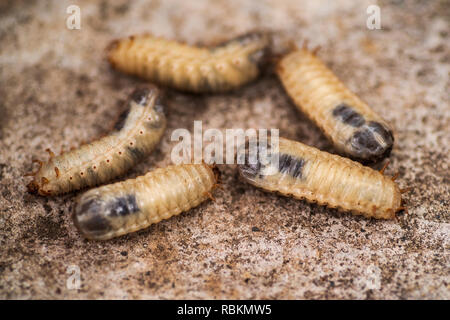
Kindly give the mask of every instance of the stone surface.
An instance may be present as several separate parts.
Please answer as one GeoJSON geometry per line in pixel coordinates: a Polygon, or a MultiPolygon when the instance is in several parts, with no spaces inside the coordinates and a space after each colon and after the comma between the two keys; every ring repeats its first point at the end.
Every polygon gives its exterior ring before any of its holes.
{"type": "MultiPolygon", "coordinates": [[[[382,30],[370,30],[366,28],[367,8],[374,1],[222,1],[76,1],[81,9],[81,30],[66,29],[66,7],[74,1],[4,1],[0,6],[0,299],[72,298],[173,298],[366,299],[449,299],[449,138],[450,7],[447,1],[380,1],[382,30]],[[234,167],[221,166],[224,190],[216,190],[216,202],[209,201],[194,209],[142,231],[107,242],[85,241],[76,230],[70,217],[76,195],[45,198],[26,193],[24,173],[32,169],[32,158],[47,159],[46,148],[60,151],[107,133],[121,109],[124,99],[141,81],[112,71],[104,58],[104,49],[112,39],[145,31],[190,43],[205,43],[233,36],[252,29],[275,30],[300,42],[309,38],[311,46],[321,45],[320,56],[352,90],[356,92],[394,126],[396,140],[387,174],[399,173],[399,185],[413,189],[404,196],[410,214],[398,216],[398,221],[373,221],[260,191],[240,181],[234,167]],[[67,286],[72,265],[81,271],[81,288],[70,291],[67,286]]],[[[170,163],[171,133],[176,127],[192,129],[194,120],[203,120],[203,128],[279,128],[281,135],[333,152],[332,148],[318,129],[296,110],[272,73],[268,71],[261,79],[231,94],[197,96],[168,91],[166,101],[170,113],[168,129],[158,149],[124,178],[133,177],[170,163]]]]}

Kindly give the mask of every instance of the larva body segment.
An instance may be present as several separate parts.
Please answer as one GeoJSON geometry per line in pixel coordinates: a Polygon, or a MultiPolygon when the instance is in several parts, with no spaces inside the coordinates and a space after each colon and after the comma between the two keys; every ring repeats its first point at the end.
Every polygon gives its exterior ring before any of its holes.
{"type": "Polygon", "coordinates": [[[113,67],[123,72],[130,74],[180,90],[198,93],[209,92],[223,92],[237,88],[255,79],[259,74],[260,65],[264,62],[268,51],[269,38],[264,33],[249,33],[236,38],[211,48],[190,46],[178,42],[155,37],[148,35],[132,36],[128,38],[114,41],[108,49],[108,59],[113,67]]]}
{"type": "Polygon", "coordinates": [[[362,162],[376,162],[388,156],[393,146],[394,139],[391,127],[365,103],[354,94],[312,53],[305,49],[299,49],[288,54],[279,61],[277,68],[277,73],[285,89],[297,107],[319,126],[340,152],[362,162]]]}
{"type": "Polygon", "coordinates": [[[30,192],[48,196],[61,194],[96,185],[102,184],[114,178],[123,174],[150,153],[160,140],[166,127],[166,119],[163,106],[160,101],[158,88],[151,86],[147,88],[137,89],[131,94],[126,111],[122,113],[112,132],[107,136],[76,149],[58,156],[52,156],[47,163],[41,163],[41,167],[34,175],[34,180],[27,185],[30,192]]]}
{"type": "Polygon", "coordinates": [[[143,176],[89,190],[81,196],[77,202],[73,217],[75,224],[82,234],[89,239],[104,240],[130,233],[147,227],[162,220],[181,213],[195,207],[211,196],[211,192],[216,185],[218,171],[205,164],[182,164],[154,170],[143,176]]]}
{"type": "Polygon", "coordinates": [[[279,145],[278,150],[269,150],[267,157],[278,156],[278,163],[274,169],[272,164],[265,165],[261,164],[270,162],[260,158],[262,151],[258,150],[258,161],[254,164],[245,163],[239,166],[240,175],[251,184],[269,191],[278,192],[285,195],[345,211],[350,211],[354,214],[381,219],[387,219],[394,218],[396,212],[401,210],[401,193],[397,185],[393,180],[374,170],[350,159],[324,152],[295,141],[279,138],[279,145]]]}

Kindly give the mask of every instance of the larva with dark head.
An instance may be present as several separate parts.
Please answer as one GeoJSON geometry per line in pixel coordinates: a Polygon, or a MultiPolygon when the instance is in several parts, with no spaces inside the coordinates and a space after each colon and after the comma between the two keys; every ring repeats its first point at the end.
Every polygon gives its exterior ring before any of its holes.
{"type": "Polygon", "coordinates": [[[278,147],[269,148],[268,152],[261,152],[261,147],[253,149],[247,146],[246,153],[252,150],[259,155],[253,163],[248,162],[248,156],[245,164],[239,165],[239,171],[244,180],[255,186],[284,195],[316,203],[345,211],[349,211],[356,215],[361,215],[378,219],[390,219],[395,217],[395,213],[404,209],[401,205],[401,192],[396,183],[390,178],[377,171],[344,157],[327,153],[295,141],[279,138],[278,147]],[[278,157],[276,162],[273,157],[278,157]]]}
{"type": "Polygon", "coordinates": [[[131,95],[128,104],[128,108],[120,117],[114,128],[113,132],[97,141],[84,145],[77,149],[57,156],[52,155],[47,163],[40,162],[40,169],[33,174],[34,178],[27,186],[30,192],[46,196],[62,194],[80,189],[105,183],[123,174],[150,153],[160,140],[166,127],[166,119],[163,106],[159,97],[159,91],[154,85],[149,87],[135,90],[131,95]]]}
{"type": "Polygon", "coordinates": [[[212,198],[211,192],[216,187],[219,173],[217,169],[205,164],[181,164],[158,169],[139,177],[89,190],[80,197],[76,205],[73,217],[76,226],[86,238],[98,240],[105,240],[146,228],[151,225],[197,206],[208,198],[212,198]]]}
{"type": "Polygon", "coordinates": [[[113,67],[123,72],[130,74],[180,90],[198,93],[211,92],[223,92],[238,88],[253,80],[259,75],[261,65],[266,61],[269,39],[264,33],[254,33],[246,34],[211,48],[190,46],[181,43],[147,35],[132,36],[128,38],[114,41],[108,48],[108,59],[113,67]]]}
{"type": "Polygon", "coordinates": [[[379,161],[389,155],[393,146],[394,139],[391,127],[365,103],[348,89],[344,85],[313,53],[304,48],[291,52],[280,60],[277,66],[277,73],[285,89],[298,108],[317,124],[340,152],[349,156],[356,160],[367,163],[379,161]]]}

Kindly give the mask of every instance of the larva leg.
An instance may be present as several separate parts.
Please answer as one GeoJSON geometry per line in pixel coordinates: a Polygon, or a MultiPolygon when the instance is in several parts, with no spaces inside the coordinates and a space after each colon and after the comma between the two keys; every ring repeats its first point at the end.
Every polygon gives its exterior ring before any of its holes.
{"type": "Polygon", "coordinates": [[[277,67],[277,73],[285,89],[297,107],[301,110],[319,126],[339,151],[362,162],[376,162],[390,155],[394,140],[391,127],[365,103],[348,89],[344,85],[314,54],[304,48],[295,50],[280,60],[277,67]]]}
{"type": "Polygon", "coordinates": [[[213,47],[191,47],[181,43],[154,37],[150,35],[133,36],[128,38],[114,41],[108,48],[108,60],[114,68],[126,73],[136,75],[145,79],[181,90],[193,92],[222,92],[235,89],[253,80],[259,75],[260,69],[267,58],[269,40],[267,35],[255,32],[243,35],[213,47]]]}
{"type": "Polygon", "coordinates": [[[27,186],[30,192],[42,195],[56,195],[104,183],[124,173],[152,151],[161,138],[166,126],[166,119],[163,107],[160,102],[158,89],[153,86],[135,90],[130,97],[127,110],[119,118],[110,134],[96,141],[87,144],[63,154],[56,156],[48,149],[50,156],[49,162],[40,163],[40,168],[34,175],[34,179],[27,186]]]}
{"type": "MultiPolygon", "coordinates": [[[[379,172],[368,167],[363,166],[359,163],[339,156],[330,154],[294,141],[280,138],[278,149],[270,149],[265,157],[261,148],[252,151],[258,154],[258,161],[251,163],[247,160],[245,164],[239,165],[240,175],[249,183],[269,191],[279,192],[284,195],[306,200],[333,208],[337,208],[357,214],[380,219],[389,219],[394,217],[396,212],[401,209],[401,194],[397,185],[388,177],[384,176],[379,172]]],[[[249,152],[248,146],[245,152],[249,152]]]]}
{"type": "Polygon", "coordinates": [[[77,202],[73,217],[76,226],[85,237],[98,240],[105,240],[145,228],[152,224],[171,217],[196,206],[210,197],[218,178],[211,167],[205,164],[187,164],[185,165],[171,166],[150,172],[143,176],[90,190],[83,194],[77,202]]]}

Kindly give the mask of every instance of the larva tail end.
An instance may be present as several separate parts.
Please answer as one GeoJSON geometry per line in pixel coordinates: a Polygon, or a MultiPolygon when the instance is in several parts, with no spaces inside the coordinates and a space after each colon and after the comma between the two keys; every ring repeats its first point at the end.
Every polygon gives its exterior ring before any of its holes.
{"type": "Polygon", "coordinates": [[[216,182],[213,186],[213,190],[218,189],[224,190],[224,188],[221,184],[217,183],[216,182]]]}
{"type": "Polygon", "coordinates": [[[77,212],[74,210],[72,214],[72,220],[75,226],[75,227],[82,236],[83,237],[89,240],[98,240],[94,237],[90,236],[90,234],[84,232],[83,227],[80,222],[77,216],[77,212]]]}
{"type": "Polygon", "coordinates": [[[319,44],[318,46],[317,46],[313,49],[312,49],[311,53],[312,51],[312,54],[316,56],[319,51],[320,51],[321,47],[319,44]]]}
{"type": "Polygon", "coordinates": [[[284,56],[284,54],[278,53],[272,53],[268,59],[268,60],[271,64],[275,66],[276,69],[280,67],[279,66],[281,60],[284,56]]]}

